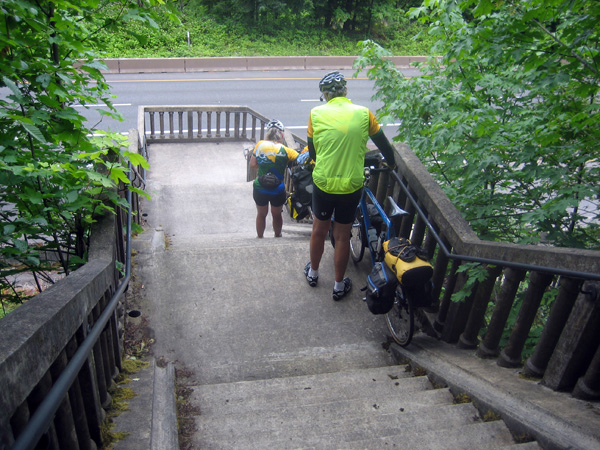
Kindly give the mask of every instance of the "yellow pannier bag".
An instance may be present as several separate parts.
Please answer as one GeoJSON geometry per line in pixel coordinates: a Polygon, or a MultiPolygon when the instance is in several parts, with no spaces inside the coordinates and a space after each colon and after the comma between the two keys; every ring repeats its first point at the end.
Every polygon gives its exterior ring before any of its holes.
{"type": "Polygon", "coordinates": [[[422,286],[430,280],[433,274],[433,266],[426,260],[427,256],[421,248],[410,243],[409,239],[401,238],[393,238],[383,243],[383,249],[385,253],[384,261],[393,271],[401,284],[407,288],[422,286]]]}

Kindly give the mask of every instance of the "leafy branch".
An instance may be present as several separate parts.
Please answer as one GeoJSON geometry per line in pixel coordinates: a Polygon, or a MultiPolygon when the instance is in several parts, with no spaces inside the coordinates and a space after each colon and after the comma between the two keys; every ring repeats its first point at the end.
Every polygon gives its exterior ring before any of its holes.
{"type": "MultiPolygon", "coordinates": [[[[7,94],[0,101],[0,256],[0,285],[3,306],[6,299],[20,301],[24,298],[7,278],[29,271],[39,292],[43,289],[43,283],[53,283],[51,272],[59,271],[66,275],[86,261],[91,226],[102,214],[110,214],[127,205],[118,188],[130,185],[127,162],[148,167],[147,162],[139,155],[124,151],[124,137],[117,133],[107,133],[99,137],[72,105],[94,102],[107,104],[110,116],[119,117],[109,99],[108,87],[100,70],[103,66],[88,40],[89,34],[84,17],[92,17],[98,3],[94,0],[81,0],[75,8],[69,0],[59,0],[49,3],[33,0],[5,0],[0,3],[0,45],[3,68],[0,85],[7,88],[7,94]],[[59,264],[58,268],[53,258],[54,254],[59,264]]],[[[149,1],[143,6],[134,1],[125,0],[106,3],[105,7],[117,4],[124,16],[153,23],[160,11],[153,8],[159,1],[149,1]]]]}

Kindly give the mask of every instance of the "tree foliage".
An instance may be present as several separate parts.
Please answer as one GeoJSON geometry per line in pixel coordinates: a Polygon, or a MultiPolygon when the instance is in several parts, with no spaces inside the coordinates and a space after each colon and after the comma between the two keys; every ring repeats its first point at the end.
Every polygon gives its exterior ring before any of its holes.
{"type": "MultiPolygon", "coordinates": [[[[356,41],[371,38],[402,54],[419,55],[429,47],[427,35],[415,42],[409,38],[425,27],[416,20],[412,20],[405,16],[402,8],[407,8],[413,0],[402,2],[386,0],[376,0],[372,2],[309,2],[294,0],[279,1],[271,0],[250,1],[214,0],[187,0],[176,3],[181,12],[181,23],[176,23],[159,20],[160,30],[146,27],[140,22],[132,21],[117,29],[103,29],[98,35],[98,45],[111,57],[185,57],[228,56],[301,56],[356,55],[356,41]],[[326,8],[336,12],[327,20],[324,15],[326,8]],[[364,6],[371,3],[374,8],[366,10],[364,6]],[[355,3],[357,8],[347,8],[355,3]]],[[[92,17],[95,25],[103,24],[106,15],[92,17]]]]}
{"type": "Polygon", "coordinates": [[[378,99],[385,104],[380,113],[385,122],[402,121],[397,139],[408,144],[436,176],[449,196],[482,238],[532,244],[544,240],[558,246],[599,248],[600,143],[600,116],[598,112],[600,69],[599,40],[600,4],[595,0],[505,0],[425,0],[422,6],[411,10],[410,15],[428,24],[428,32],[436,41],[430,54],[437,55],[421,66],[424,76],[407,79],[384,58],[390,53],[370,40],[365,42],[357,66],[375,80],[378,99]]]}
{"type": "MultiPolygon", "coordinates": [[[[40,290],[40,277],[52,283],[51,270],[67,274],[85,260],[90,227],[98,215],[114,212],[115,208],[126,204],[116,191],[115,186],[129,183],[125,162],[130,161],[135,165],[147,163],[140,156],[123,150],[123,137],[114,133],[102,133],[96,137],[92,136],[98,131],[86,123],[78,108],[88,105],[104,104],[108,107],[101,112],[109,117],[119,118],[112,106],[109,90],[101,71],[105,66],[99,62],[92,45],[97,30],[88,28],[90,16],[101,13],[109,4],[98,0],[58,1],[3,0],[0,4],[0,46],[2,95],[0,99],[0,272],[1,301],[20,300],[20,294],[14,287],[14,275],[24,272],[32,272],[40,290]]],[[[117,3],[121,12],[119,18],[152,22],[153,12],[141,2],[122,0],[117,3]]],[[[101,26],[115,26],[117,17],[113,17],[101,26]]]]}
{"type": "MultiPolygon", "coordinates": [[[[198,0],[199,4],[205,6],[210,13],[215,13],[223,17],[229,17],[257,25],[261,23],[275,24],[283,20],[287,23],[286,19],[293,18],[299,20],[304,20],[325,29],[336,29],[348,31],[361,31],[370,32],[374,26],[381,25],[380,19],[385,16],[391,17],[392,13],[402,9],[407,10],[411,7],[420,5],[420,0],[406,0],[402,1],[390,0],[289,0],[198,0]]],[[[297,25],[302,26],[301,21],[297,25]]]]}

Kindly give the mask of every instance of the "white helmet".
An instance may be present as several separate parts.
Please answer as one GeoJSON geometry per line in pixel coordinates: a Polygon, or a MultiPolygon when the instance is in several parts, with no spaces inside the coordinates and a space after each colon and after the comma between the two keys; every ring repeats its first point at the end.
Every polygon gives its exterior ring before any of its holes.
{"type": "Polygon", "coordinates": [[[277,120],[271,120],[266,124],[266,128],[267,130],[271,128],[276,128],[283,132],[284,130],[285,132],[284,127],[281,121],[277,120]]]}

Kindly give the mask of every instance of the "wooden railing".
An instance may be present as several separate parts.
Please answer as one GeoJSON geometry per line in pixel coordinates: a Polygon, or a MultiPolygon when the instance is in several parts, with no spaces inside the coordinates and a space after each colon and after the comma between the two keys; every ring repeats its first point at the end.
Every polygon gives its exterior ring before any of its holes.
{"type": "MultiPolygon", "coordinates": [[[[0,393],[0,449],[94,449],[103,447],[101,428],[105,417],[105,410],[111,403],[109,390],[121,368],[124,311],[123,296],[129,282],[130,255],[129,248],[130,234],[124,234],[124,228],[131,230],[131,213],[120,208],[116,215],[107,215],[98,222],[92,231],[88,263],[25,303],[0,321],[0,379],[4,383],[0,393]],[[118,269],[118,263],[125,268],[124,276],[118,269]]],[[[131,141],[129,151],[138,151],[142,146],[136,133],[130,133],[131,141]]],[[[143,187],[143,175],[131,168],[131,176],[136,187],[143,187]]],[[[123,189],[134,210],[139,206],[137,195],[123,189]]]]}

